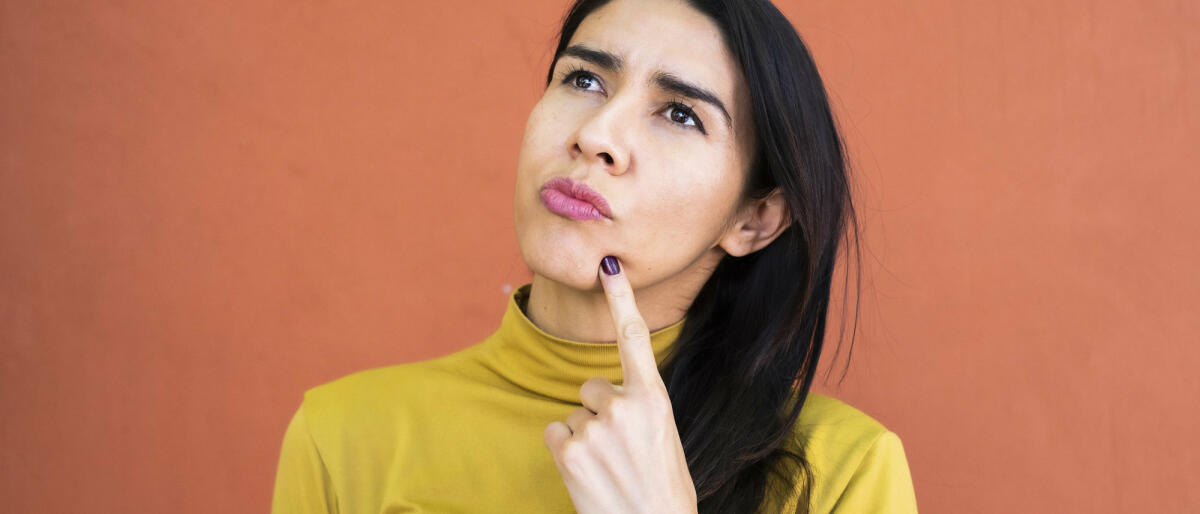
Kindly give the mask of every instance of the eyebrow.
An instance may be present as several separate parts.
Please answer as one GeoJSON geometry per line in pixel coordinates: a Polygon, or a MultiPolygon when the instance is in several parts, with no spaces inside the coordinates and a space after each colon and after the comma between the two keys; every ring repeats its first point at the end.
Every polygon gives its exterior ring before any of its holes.
{"type": "MultiPolygon", "coordinates": [[[[707,103],[718,109],[724,117],[727,128],[732,129],[732,120],[723,102],[712,92],[698,85],[690,83],[671,73],[659,70],[654,73],[652,81],[657,87],[665,91],[683,96],[707,103]]],[[[575,57],[595,65],[613,73],[620,73],[624,64],[622,57],[606,51],[595,49],[579,44],[575,44],[564,49],[561,55],[575,57]]]]}

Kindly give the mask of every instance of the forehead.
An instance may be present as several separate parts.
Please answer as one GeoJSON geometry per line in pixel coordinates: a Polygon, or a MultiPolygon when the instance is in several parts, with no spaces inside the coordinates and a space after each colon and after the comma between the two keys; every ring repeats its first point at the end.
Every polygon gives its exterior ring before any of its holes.
{"type": "MultiPolygon", "coordinates": [[[[679,0],[614,0],[587,16],[573,35],[570,44],[580,44],[615,54],[624,60],[623,73],[649,76],[656,71],[665,71],[692,83],[698,84],[713,92],[734,111],[742,111],[744,89],[740,71],[733,57],[726,47],[719,29],[708,17],[679,0]]],[[[731,111],[735,118],[739,115],[731,111]]]]}

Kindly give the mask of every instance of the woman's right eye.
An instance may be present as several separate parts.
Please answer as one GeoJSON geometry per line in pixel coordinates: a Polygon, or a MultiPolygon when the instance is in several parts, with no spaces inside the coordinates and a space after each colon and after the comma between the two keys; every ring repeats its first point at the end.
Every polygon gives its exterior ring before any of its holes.
{"type": "Polygon", "coordinates": [[[588,90],[592,84],[599,86],[599,79],[593,74],[580,68],[576,68],[568,72],[562,82],[576,89],[583,90],[588,90]]]}

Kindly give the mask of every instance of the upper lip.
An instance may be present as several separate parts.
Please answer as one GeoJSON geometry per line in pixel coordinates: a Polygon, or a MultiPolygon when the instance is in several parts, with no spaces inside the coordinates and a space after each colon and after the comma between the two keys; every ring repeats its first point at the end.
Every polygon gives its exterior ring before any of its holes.
{"type": "Polygon", "coordinates": [[[610,207],[603,196],[582,182],[576,182],[566,177],[554,177],[546,182],[542,187],[542,190],[549,189],[555,189],[576,199],[590,203],[603,215],[607,218],[612,218],[610,207]]]}

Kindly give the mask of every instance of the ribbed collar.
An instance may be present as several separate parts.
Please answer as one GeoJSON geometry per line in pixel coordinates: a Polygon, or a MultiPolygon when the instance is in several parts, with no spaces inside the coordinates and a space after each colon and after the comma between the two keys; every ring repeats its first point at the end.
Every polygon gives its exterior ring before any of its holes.
{"type": "MultiPolygon", "coordinates": [[[[532,283],[528,283],[516,289],[511,295],[499,328],[485,342],[488,362],[498,373],[517,385],[534,393],[569,403],[580,405],[579,389],[587,379],[598,376],[603,377],[618,385],[624,383],[618,348],[616,341],[603,343],[574,341],[553,336],[540,329],[523,312],[532,283]]],[[[661,366],[682,329],[685,319],[651,333],[651,343],[657,362],[661,366]]]]}

